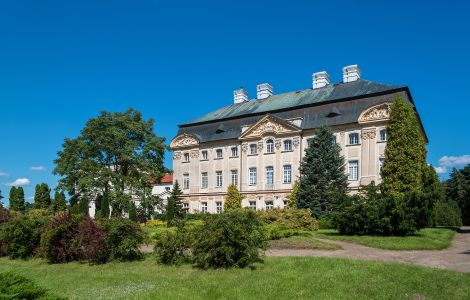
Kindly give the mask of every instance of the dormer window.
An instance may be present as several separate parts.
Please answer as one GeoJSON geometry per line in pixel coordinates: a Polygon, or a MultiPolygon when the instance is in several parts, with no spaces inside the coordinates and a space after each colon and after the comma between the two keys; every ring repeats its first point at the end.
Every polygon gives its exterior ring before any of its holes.
{"type": "Polygon", "coordinates": [[[238,155],[238,148],[236,147],[232,147],[231,150],[231,157],[237,157],[238,155]]]}
{"type": "Polygon", "coordinates": [[[382,129],[384,130],[380,130],[379,135],[379,140],[382,141],[386,141],[387,139],[387,133],[386,129],[382,129]]]}
{"type": "Polygon", "coordinates": [[[216,152],[216,157],[217,159],[221,159],[223,156],[223,154],[222,149],[217,149],[216,152]]]}
{"type": "Polygon", "coordinates": [[[184,153],[184,162],[189,162],[190,161],[190,157],[189,153],[184,153]]]}
{"type": "Polygon", "coordinates": [[[257,145],[255,144],[250,144],[250,154],[252,155],[256,155],[257,153],[257,145]]]}
{"type": "Polygon", "coordinates": [[[355,145],[359,144],[359,134],[357,133],[352,133],[350,134],[349,135],[349,145],[355,145]]]}
{"type": "Polygon", "coordinates": [[[292,151],[292,140],[284,140],[283,144],[284,146],[284,151],[292,151]]]}
{"type": "Polygon", "coordinates": [[[272,139],[268,139],[266,142],[266,152],[269,153],[274,153],[274,141],[272,139]]]}

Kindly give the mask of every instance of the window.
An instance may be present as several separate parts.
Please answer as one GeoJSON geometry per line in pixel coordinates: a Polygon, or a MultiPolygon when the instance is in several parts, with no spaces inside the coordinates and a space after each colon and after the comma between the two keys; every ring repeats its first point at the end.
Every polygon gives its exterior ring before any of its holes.
{"type": "Polygon", "coordinates": [[[183,210],[188,211],[189,209],[189,203],[183,203],[183,210]]]}
{"type": "Polygon", "coordinates": [[[201,175],[201,188],[203,189],[207,189],[208,187],[208,173],[206,172],[202,172],[201,175]]]}
{"type": "Polygon", "coordinates": [[[223,210],[223,206],[221,201],[217,201],[216,204],[216,211],[217,213],[221,213],[223,210]]]}
{"type": "Polygon", "coordinates": [[[386,129],[382,129],[384,130],[380,130],[379,135],[379,140],[382,141],[386,141],[387,137],[387,133],[386,129]]]}
{"type": "Polygon", "coordinates": [[[333,136],[332,144],[334,144],[332,145],[337,144],[337,136],[335,135],[333,135],[333,136]]]}
{"type": "Polygon", "coordinates": [[[273,201],[266,201],[265,204],[266,211],[267,210],[273,209],[274,205],[273,207],[273,201]]]}
{"type": "Polygon", "coordinates": [[[307,148],[311,147],[312,146],[313,138],[308,138],[307,141],[307,148]]]}
{"type": "Polygon", "coordinates": [[[238,183],[238,170],[231,170],[231,184],[236,185],[237,187],[238,183]]]}
{"type": "Polygon", "coordinates": [[[289,202],[289,200],[283,200],[283,203],[284,207],[287,207],[289,202]]]}
{"type": "Polygon", "coordinates": [[[222,149],[217,149],[216,152],[216,157],[217,159],[221,159],[223,157],[222,152],[223,154],[222,149]]]}
{"type": "Polygon", "coordinates": [[[216,171],[216,187],[222,187],[222,171],[216,171]]]}
{"type": "Polygon", "coordinates": [[[183,174],[183,189],[189,189],[189,175],[190,174],[187,173],[183,174]]]}
{"type": "Polygon", "coordinates": [[[355,161],[349,161],[349,171],[348,180],[354,180],[352,181],[358,180],[358,164],[359,164],[357,160],[353,160],[355,161]]]}
{"type": "Polygon", "coordinates": [[[283,168],[283,183],[285,183],[287,184],[292,182],[292,166],[290,165],[284,165],[283,168]]]}
{"type": "Polygon", "coordinates": [[[378,172],[379,176],[381,176],[381,169],[383,166],[384,162],[384,158],[382,156],[380,159],[379,157],[378,172]]]}
{"type": "Polygon", "coordinates": [[[249,208],[256,211],[256,201],[249,201],[249,208]]]}
{"type": "Polygon", "coordinates": [[[189,153],[184,153],[184,162],[189,162],[190,161],[190,157],[189,153]]]}
{"type": "Polygon", "coordinates": [[[272,139],[268,139],[266,142],[266,152],[269,153],[274,153],[274,143],[272,139]]]}
{"type": "Polygon", "coordinates": [[[231,157],[237,157],[238,155],[238,148],[236,147],[232,147],[231,150],[231,157]]]}
{"type": "Polygon", "coordinates": [[[208,211],[208,207],[207,202],[201,202],[201,212],[203,213],[207,213],[208,211]]]}
{"type": "Polygon", "coordinates": [[[208,151],[202,151],[202,160],[208,160],[208,151]]]}
{"type": "Polygon", "coordinates": [[[257,145],[255,144],[250,144],[250,154],[252,155],[256,155],[257,153],[257,145]]]}
{"type": "Polygon", "coordinates": [[[274,179],[274,171],[272,166],[268,166],[267,168],[266,166],[266,189],[271,189],[273,187],[274,179]]]}
{"type": "Polygon", "coordinates": [[[257,169],[254,167],[250,168],[249,169],[249,184],[252,185],[256,185],[257,183],[257,169]]]}
{"type": "Polygon", "coordinates": [[[292,151],[292,140],[284,140],[283,145],[284,143],[284,151],[292,151]]]}
{"type": "Polygon", "coordinates": [[[171,188],[169,187],[165,187],[165,191],[170,191],[171,188]]]}
{"type": "Polygon", "coordinates": [[[354,145],[359,144],[359,134],[357,133],[353,133],[349,134],[349,143],[350,145],[354,145]]]}

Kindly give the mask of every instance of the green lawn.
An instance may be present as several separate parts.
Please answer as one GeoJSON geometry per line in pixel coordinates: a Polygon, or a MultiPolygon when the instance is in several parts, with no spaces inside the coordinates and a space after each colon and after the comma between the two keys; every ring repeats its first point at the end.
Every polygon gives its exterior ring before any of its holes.
{"type": "Polygon", "coordinates": [[[315,239],[310,236],[293,236],[286,238],[282,238],[278,240],[271,240],[269,245],[273,248],[286,249],[310,249],[333,250],[337,250],[342,248],[340,246],[315,239]]]}
{"type": "Polygon", "coordinates": [[[14,271],[32,279],[41,286],[49,289],[58,295],[74,299],[366,299],[468,299],[470,295],[470,274],[399,264],[391,264],[341,259],[306,257],[266,258],[266,262],[253,269],[212,270],[204,271],[194,269],[187,265],[178,267],[156,265],[152,257],[143,261],[128,263],[110,263],[105,265],[93,266],[77,263],[71,263],[63,265],[49,265],[42,260],[23,261],[0,258],[0,271],[14,271]]]}
{"type": "Polygon", "coordinates": [[[336,230],[320,230],[314,234],[315,237],[334,240],[341,240],[356,243],[375,248],[394,250],[440,250],[448,248],[450,246],[455,235],[455,230],[446,228],[428,228],[420,230],[417,234],[412,236],[400,237],[363,236],[352,236],[340,235],[336,230]]]}

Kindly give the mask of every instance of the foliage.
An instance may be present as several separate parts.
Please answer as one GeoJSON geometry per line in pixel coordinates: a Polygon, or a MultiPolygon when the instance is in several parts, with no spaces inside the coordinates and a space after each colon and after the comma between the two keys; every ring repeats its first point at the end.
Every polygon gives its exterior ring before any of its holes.
{"type": "Polygon", "coordinates": [[[264,223],[276,225],[286,229],[298,229],[302,230],[313,231],[318,229],[317,223],[310,210],[311,209],[282,209],[276,208],[267,210],[257,211],[257,213],[260,218],[264,223]]]}
{"type": "Polygon", "coordinates": [[[434,221],[436,226],[460,227],[462,224],[460,208],[456,202],[452,200],[446,201],[448,200],[440,200],[435,203],[434,208],[434,221]]]}
{"type": "Polygon", "coordinates": [[[334,137],[329,128],[324,126],[318,129],[315,136],[311,141],[306,151],[301,163],[299,188],[297,202],[297,208],[310,208],[315,218],[320,218],[330,213],[334,210],[338,195],[346,194],[348,185],[347,177],[344,171],[344,158],[340,153],[340,146],[334,142],[334,137]]]}
{"type": "Polygon", "coordinates": [[[142,230],[138,224],[130,220],[121,218],[112,218],[110,219],[103,219],[101,222],[106,234],[106,246],[110,253],[110,259],[114,259],[124,261],[140,259],[144,256],[139,249],[139,246],[144,242],[144,235],[142,230]]]}
{"type": "Polygon", "coordinates": [[[269,224],[264,224],[265,227],[267,235],[267,239],[270,240],[276,240],[293,236],[311,236],[312,232],[310,231],[303,230],[299,229],[286,229],[285,227],[277,225],[269,224]]]}
{"type": "Polygon", "coordinates": [[[51,190],[47,184],[45,183],[40,183],[42,184],[38,184],[35,186],[34,203],[34,208],[39,209],[48,209],[51,203],[51,199],[50,196],[51,190]]]}
{"type": "Polygon", "coordinates": [[[84,197],[83,197],[79,200],[78,205],[78,213],[81,215],[88,216],[89,214],[89,202],[88,198],[84,197]]]}
{"type": "Polygon", "coordinates": [[[58,157],[55,161],[56,165],[53,173],[61,176],[58,189],[65,190],[74,198],[85,197],[89,199],[96,190],[108,194],[110,203],[113,208],[113,215],[118,216],[123,211],[128,209],[129,199],[125,192],[131,190],[142,199],[144,195],[151,195],[151,189],[149,185],[150,179],[160,177],[164,170],[163,163],[163,157],[165,149],[164,138],[157,137],[154,133],[154,123],[152,119],[145,121],[141,113],[133,109],[129,109],[123,113],[111,113],[103,110],[97,118],[89,119],[78,137],[74,139],[65,139],[62,150],[58,152],[58,157]]]}
{"type": "Polygon", "coordinates": [[[105,219],[109,218],[110,212],[109,206],[110,207],[109,201],[109,197],[107,193],[106,193],[104,194],[103,194],[100,200],[101,200],[100,211],[100,217],[105,219]]]}
{"type": "Polygon", "coordinates": [[[181,264],[185,262],[190,262],[191,259],[189,251],[192,245],[194,238],[193,232],[183,225],[184,226],[178,226],[176,231],[166,231],[161,234],[156,240],[155,247],[155,253],[157,258],[157,262],[161,264],[166,264],[177,265],[181,264]]]}
{"type": "Polygon", "coordinates": [[[195,266],[205,269],[222,267],[226,268],[233,267],[237,267],[242,268],[261,261],[259,250],[267,248],[267,236],[263,225],[261,221],[254,212],[250,211],[241,212],[233,211],[217,215],[212,215],[206,219],[205,224],[198,229],[196,233],[196,238],[192,250],[195,266]]]}
{"type": "Polygon", "coordinates": [[[446,198],[449,200],[453,200],[457,202],[461,211],[463,225],[470,225],[470,164],[469,164],[460,170],[454,169],[451,173],[449,178],[446,183],[446,198]]]}
{"type": "Polygon", "coordinates": [[[131,202],[129,212],[129,219],[132,221],[137,222],[137,210],[136,206],[134,202],[131,202]]]}
{"type": "Polygon", "coordinates": [[[180,188],[178,181],[176,180],[173,186],[173,188],[167,200],[166,213],[166,219],[168,223],[169,226],[173,225],[174,221],[180,220],[184,218],[185,214],[182,207],[182,197],[183,193],[180,188]]]}
{"type": "Polygon", "coordinates": [[[161,208],[162,203],[162,199],[160,197],[153,195],[143,198],[140,202],[139,207],[137,207],[137,220],[140,222],[145,222],[152,219],[155,215],[155,211],[157,207],[161,208]]]}
{"type": "Polygon", "coordinates": [[[424,138],[415,112],[412,105],[407,103],[399,96],[391,106],[390,113],[390,117],[387,126],[387,146],[385,150],[385,157],[384,164],[381,169],[382,180],[381,189],[396,198],[403,197],[406,192],[423,192],[423,184],[422,177],[426,167],[426,151],[424,138]]]}
{"type": "Polygon", "coordinates": [[[338,245],[313,238],[311,234],[309,235],[297,235],[279,239],[269,241],[270,247],[277,249],[302,249],[323,250],[338,250],[343,248],[338,245]]]}
{"type": "Polygon", "coordinates": [[[333,215],[329,215],[327,216],[326,216],[321,219],[317,220],[318,225],[319,229],[333,229],[335,228],[333,215]]]}
{"type": "Polygon", "coordinates": [[[9,209],[14,211],[25,212],[25,202],[24,191],[22,187],[17,187],[13,186],[10,190],[9,196],[10,206],[9,204],[9,209]]]}
{"type": "Polygon", "coordinates": [[[29,279],[14,273],[10,272],[6,272],[4,273],[0,273],[0,299],[45,299],[52,300],[60,298],[50,293],[45,289],[38,286],[32,281],[29,279]]]}
{"type": "Polygon", "coordinates": [[[62,191],[60,192],[56,190],[54,196],[51,206],[54,213],[54,214],[60,212],[65,211],[65,210],[67,206],[65,195],[66,194],[62,191]]]}
{"type": "Polygon", "coordinates": [[[289,195],[286,197],[289,202],[288,203],[288,208],[297,208],[297,201],[298,197],[299,189],[300,186],[299,181],[295,181],[293,185],[292,189],[289,195]]]}
{"type": "Polygon", "coordinates": [[[241,209],[241,201],[242,201],[244,197],[239,191],[236,185],[232,184],[230,184],[227,191],[227,195],[225,199],[224,206],[224,211],[232,211],[241,209]]]}

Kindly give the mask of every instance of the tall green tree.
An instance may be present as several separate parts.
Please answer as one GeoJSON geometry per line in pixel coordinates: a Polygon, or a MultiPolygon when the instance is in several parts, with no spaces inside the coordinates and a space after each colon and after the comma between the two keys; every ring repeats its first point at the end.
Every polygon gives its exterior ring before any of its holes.
{"type": "Polygon", "coordinates": [[[10,190],[9,198],[10,204],[10,210],[12,210],[20,212],[25,212],[25,200],[24,191],[22,187],[15,187],[13,186],[10,190]]]}
{"type": "Polygon", "coordinates": [[[167,201],[166,212],[166,218],[170,225],[174,220],[178,220],[183,218],[185,214],[182,207],[182,197],[183,193],[181,189],[180,188],[178,181],[176,180],[173,186],[173,188],[167,201]]]}
{"type": "Polygon", "coordinates": [[[345,163],[344,157],[340,153],[341,149],[339,145],[334,142],[334,137],[331,131],[328,127],[324,126],[318,129],[315,136],[312,139],[301,163],[300,174],[299,188],[297,200],[297,208],[309,208],[315,217],[320,218],[332,212],[336,205],[337,199],[346,194],[348,190],[348,183],[346,174],[344,169],[345,163]]]}
{"type": "Polygon", "coordinates": [[[50,196],[51,190],[47,184],[45,183],[40,183],[42,184],[37,184],[35,188],[34,203],[34,207],[37,208],[41,209],[45,209],[49,208],[51,204],[51,200],[50,196]]]}
{"type": "Polygon", "coordinates": [[[129,212],[129,219],[135,222],[137,221],[137,210],[136,206],[134,202],[131,202],[129,212]]]}
{"type": "Polygon", "coordinates": [[[54,194],[54,198],[51,205],[54,214],[63,211],[65,211],[67,205],[66,200],[65,193],[62,191],[60,191],[60,192],[56,190],[54,194]]]}
{"type": "Polygon", "coordinates": [[[236,185],[231,184],[228,188],[227,193],[224,204],[224,211],[232,211],[237,210],[242,208],[241,203],[244,198],[244,197],[239,191],[236,185]]]}
{"type": "Polygon", "coordinates": [[[109,218],[110,214],[110,209],[109,198],[108,194],[105,193],[101,198],[100,213],[101,218],[105,218],[105,219],[109,218]]]}
{"type": "Polygon", "coordinates": [[[464,225],[470,225],[470,164],[469,164],[460,170],[454,168],[450,174],[450,178],[446,182],[446,189],[445,193],[448,200],[453,200],[457,202],[461,212],[462,216],[462,221],[464,225]]]}
{"type": "Polygon", "coordinates": [[[88,198],[82,196],[78,203],[78,213],[81,215],[88,216],[89,214],[89,202],[88,198]]]}
{"type": "Polygon", "coordinates": [[[385,157],[384,164],[381,170],[382,179],[381,188],[384,192],[400,198],[406,193],[411,192],[423,192],[423,174],[426,170],[427,166],[426,161],[426,155],[425,140],[418,122],[417,116],[411,104],[406,103],[401,97],[398,97],[391,106],[390,113],[390,117],[387,126],[387,145],[385,151],[385,157]]]}
{"type": "Polygon", "coordinates": [[[122,196],[131,190],[136,193],[142,190],[150,195],[151,191],[148,184],[152,178],[158,178],[164,173],[163,158],[165,149],[164,138],[158,137],[154,134],[154,119],[144,120],[141,113],[133,109],[129,109],[123,113],[118,112],[114,113],[103,111],[99,116],[88,121],[78,137],[74,139],[65,139],[62,150],[58,152],[58,157],[55,161],[56,166],[54,170],[54,174],[60,175],[59,188],[67,191],[72,198],[89,197],[97,190],[108,193],[110,204],[113,208],[113,214],[118,214],[129,207],[129,198],[122,196]]]}

